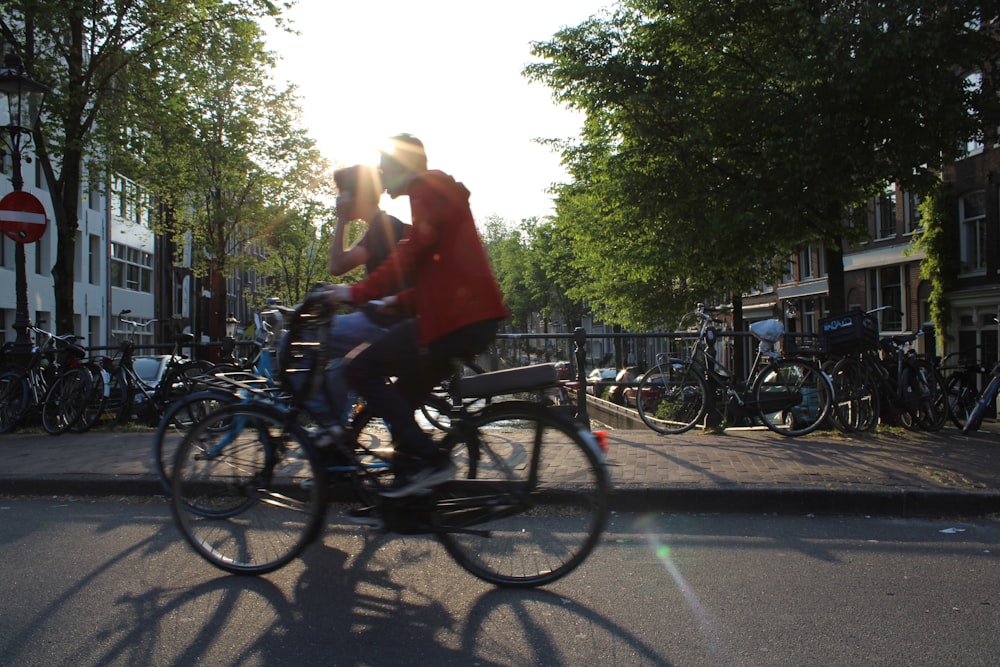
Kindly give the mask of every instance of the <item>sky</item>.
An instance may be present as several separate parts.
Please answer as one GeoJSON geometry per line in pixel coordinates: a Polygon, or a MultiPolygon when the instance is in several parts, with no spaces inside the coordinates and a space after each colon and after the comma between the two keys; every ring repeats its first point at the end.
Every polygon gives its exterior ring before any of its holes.
{"type": "MultiPolygon", "coordinates": [[[[553,101],[550,88],[522,77],[522,69],[532,61],[530,42],[548,40],[562,27],[575,26],[614,3],[609,0],[510,0],[500,3],[465,0],[396,0],[339,2],[328,0],[300,0],[286,15],[300,35],[287,35],[269,29],[267,46],[279,56],[276,83],[296,83],[305,126],[326,159],[339,164],[378,163],[378,148],[392,135],[407,131],[424,141],[430,167],[450,173],[470,190],[473,214],[479,222],[494,214],[512,222],[553,213],[551,197],[546,191],[552,183],[568,181],[557,152],[534,141],[538,138],[576,138],[583,116],[553,101]]],[[[381,203],[386,210],[409,222],[407,199],[392,200],[385,194],[381,203]]]]}

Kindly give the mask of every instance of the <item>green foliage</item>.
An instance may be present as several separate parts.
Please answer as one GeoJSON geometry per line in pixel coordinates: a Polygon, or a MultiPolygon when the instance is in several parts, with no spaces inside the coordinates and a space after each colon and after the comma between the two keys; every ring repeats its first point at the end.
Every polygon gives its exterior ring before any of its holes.
{"type": "MultiPolygon", "coordinates": [[[[114,157],[109,148],[122,140],[140,142],[148,138],[131,126],[118,124],[123,109],[135,100],[140,88],[150,99],[155,95],[160,65],[165,65],[172,51],[187,45],[188,51],[174,64],[178,70],[189,64],[193,69],[204,57],[192,50],[196,40],[211,35],[213,27],[219,27],[219,35],[249,35],[257,19],[278,16],[279,8],[267,0],[170,0],[123,2],[79,0],[8,0],[0,17],[0,32],[7,47],[19,53],[30,75],[54,88],[46,99],[40,129],[36,134],[36,152],[52,194],[58,243],[56,260],[52,270],[55,291],[57,331],[73,331],[75,242],[84,161],[89,159],[92,179],[100,178],[100,156],[114,157]],[[150,85],[133,88],[128,81],[136,82],[145,74],[150,85]]],[[[199,157],[186,154],[190,142],[175,143],[173,157],[180,172],[199,157]]],[[[220,55],[227,45],[212,41],[208,45],[220,55]]],[[[232,41],[230,45],[253,49],[250,41],[232,41]]],[[[183,99],[167,91],[165,96],[175,103],[183,99]]],[[[210,114],[212,109],[202,108],[202,114],[210,114]]],[[[201,115],[188,118],[203,120],[201,115]]]]}
{"type": "Polygon", "coordinates": [[[570,272],[562,261],[565,247],[554,235],[554,228],[550,222],[541,222],[535,218],[523,220],[519,226],[513,227],[497,216],[491,216],[485,223],[483,239],[507,307],[511,314],[511,327],[516,331],[526,331],[533,315],[537,313],[548,321],[559,321],[571,327],[579,322],[583,307],[567,295],[566,284],[571,281],[570,272]]]}
{"type": "Polygon", "coordinates": [[[959,270],[959,261],[955,239],[951,231],[957,228],[956,212],[957,208],[955,195],[947,183],[941,182],[923,200],[920,207],[922,227],[914,236],[914,246],[925,251],[925,256],[920,265],[920,276],[931,281],[932,286],[929,302],[932,320],[935,325],[937,340],[942,343],[950,338],[948,327],[951,317],[951,306],[946,296],[953,289],[959,270]]]}
{"type": "Polygon", "coordinates": [[[844,211],[882,191],[887,183],[899,182],[912,191],[926,190],[934,175],[926,166],[955,156],[959,146],[976,132],[963,73],[941,61],[941,53],[956,63],[974,63],[982,53],[967,29],[980,10],[978,2],[934,3],[919,0],[889,3],[802,2],[761,0],[632,0],[621,3],[617,13],[598,16],[534,45],[533,54],[543,61],[527,66],[525,76],[550,86],[558,100],[587,114],[580,142],[559,144],[573,182],[558,189],[556,228],[571,242],[572,266],[583,278],[571,291],[607,320],[628,325],[657,325],[704,293],[744,292],[772,274],[775,261],[804,243],[864,240],[864,229],[844,225],[844,211]]]}

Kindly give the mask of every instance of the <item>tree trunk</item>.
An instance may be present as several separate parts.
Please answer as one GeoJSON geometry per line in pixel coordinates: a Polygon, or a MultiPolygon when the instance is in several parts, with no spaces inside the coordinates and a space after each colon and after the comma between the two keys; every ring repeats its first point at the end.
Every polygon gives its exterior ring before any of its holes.
{"type": "Polygon", "coordinates": [[[51,270],[53,282],[55,309],[55,329],[58,334],[66,334],[75,333],[73,320],[75,312],[74,291],[76,248],[76,235],[79,228],[78,214],[82,155],[77,150],[65,150],[62,159],[62,167],[59,178],[54,184],[50,183],[56,225],[57,243],[55,260],[51,270]]]}

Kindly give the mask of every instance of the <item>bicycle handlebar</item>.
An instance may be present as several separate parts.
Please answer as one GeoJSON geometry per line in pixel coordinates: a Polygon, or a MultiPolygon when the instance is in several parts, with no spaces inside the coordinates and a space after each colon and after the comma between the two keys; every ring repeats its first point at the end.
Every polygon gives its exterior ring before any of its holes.
{"type": "Polygon", "coordinates": [[[125,309],[119,313],[119,320],[123,323],[131,326],[134,328],[144,328],[154,323],[161,321],[160,319],[154,318],[142,323],[135,320],[129,319],[124,316],[132,312],[130,309],[125,309]]]}
{"type": "Polygon", "coordinates": [[[43,335],[52,340],[56,340],[62,342],[72,342],[78,340],[83,340],[84,336],[73,334],[65,334],[59,335],[45,330],[35,325],[30,325],[30,328],[34,333],[43,335]]]}

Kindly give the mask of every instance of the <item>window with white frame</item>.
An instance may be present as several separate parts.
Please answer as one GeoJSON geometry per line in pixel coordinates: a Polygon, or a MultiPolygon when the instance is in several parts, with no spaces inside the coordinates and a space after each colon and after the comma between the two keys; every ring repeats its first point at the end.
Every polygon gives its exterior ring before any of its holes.
{"type": "Polygon", "coordinates": [[[83,247],[83,232],[78,230],[75,235],[75,240],[74,249],[75,253],[74,270],[74,282],[81,282],[82,278],[84,245],[83,247]]]}
{"type": "Polygon", "coordinates": [[[180,275],[175,272],[172,277],[173,283],[173,298],[172,311],[175,316],[182,316],[184,312],[185,286],[185,280],[184,276],[180,275]]]}
{"type": "MultiPolygon", "coordinates": [[[[978,94],[982,92],[983,77],[981,72],[976,71],[971,73],[966,76],[966,87],[968,91],[974,94],[978,94]]],[[[965,152],[967,156],[979,154],[984,151],[985,146],[977,137],[965,143],[965,152]]],[[[973,111],[967,110],[971,113],[973,111]]]]}
{"type": "Polygon", "coordinates": [[[961,272],[966,273],[977,273],[985,270],[985,253],[986,216],[985,191],[977,191],[966,194],[959,199],[960,241],[960,252],[961,272]]]}
{"type": "Polygon", "coordinates": [[[102,241],[101,237],[95,234],[89,234],[89,251],[88,255],[89,275],[89,283],[95,285],[100,285],[102,255],[101,251],[102,247],[102,241]]]}
{"type": "Polygon", "coordinates": [[[876,199],[876,208],[875,212],[876,218],[876,238],[880,239],[885,238],[890,238],[896,236],[896,193],[894,189],[889,189],[876,199]]]}
{"type": "Polygon", "coordinates": [[[796,259],[794,255],[789,255],[784,262],[784,268],[781,280],[783,284],[791,283],[795,281],[795,267],[796,259]]]}
{"type": "Polygon", "coordinates": [[[896,265],[871,270],[869,274],[869,302],[874,307],[888,306],[889,308],[878,313],[880,331],[902,331],[902,325],[903,295],[902,266],[896,265]]]}
{"type": "Polygon", "coordinates": [[[34,246],[35,266],[35,271],[36,275],[47,275],[51,268],[50,253],[48,239],[47,235],[32,244],[34,246]]]}
{"type": "Polygon", "coordinates": [[[112,243],[111,280],[111,286],[130,290],[148,293],[152,293],[152,254],[120,243],[112,243]]]}
{"type": "Polygon", "coordinates": [[[903,212],[903,234],[911,234],[922,226],[921,213],[919,209],[921,199],[919,195],[912,193],[905,193],[903,200],[904,211],[903,212]]]}
{"type": "Polygon", "coordinates": [[[807,246],[804,248],[800,249],[798,258],[799,270],[799,279],[804,280],[814,278],[813,250],[812,246],[807,246]]]}

